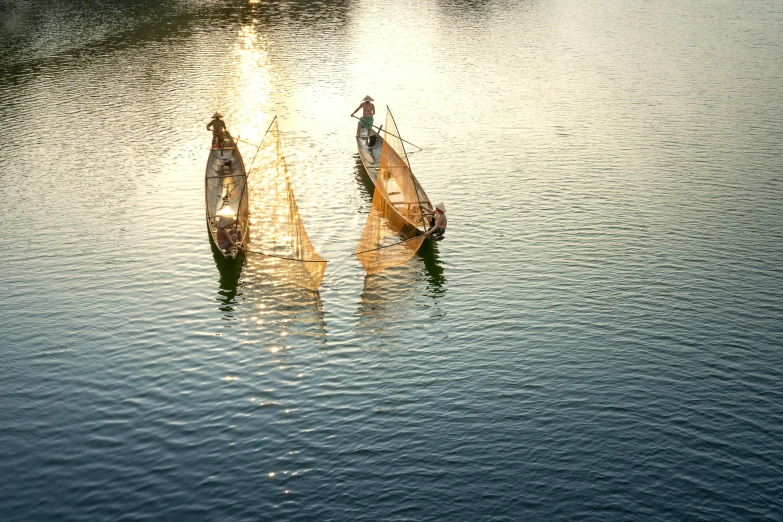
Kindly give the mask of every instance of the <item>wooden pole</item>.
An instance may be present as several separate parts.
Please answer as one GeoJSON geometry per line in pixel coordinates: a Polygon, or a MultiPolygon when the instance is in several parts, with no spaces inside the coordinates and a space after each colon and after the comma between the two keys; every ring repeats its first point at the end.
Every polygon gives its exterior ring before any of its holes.
{"type": "MultiPolygon", "coordinates": [[[[380,132],[384,132],[389,135],[390,135],[399,139],[403,142],[418,148],[419,150],[423,150],[423,148],[419,146],[405,140],[398,136],[388,132],[389,131],[382,130],[382,127],[378,127],[373,125],[370,126],[380,132]]],[[[352,115],[352,117],[358,120],[360,119],[360,118],[354,115],[352,115]]]]}

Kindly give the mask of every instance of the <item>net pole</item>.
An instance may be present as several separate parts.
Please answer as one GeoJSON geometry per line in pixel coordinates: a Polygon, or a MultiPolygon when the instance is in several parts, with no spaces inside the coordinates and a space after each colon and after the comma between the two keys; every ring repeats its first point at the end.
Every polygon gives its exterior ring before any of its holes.
{"type": "MultiPolygon", "coordinates": [[[[246,173],[244,179],[245,181],[240,194],[239,201],[237,209],[237,214],[236,223],[239,224],[241,214],[240,212],[242,208],[242,202],[248,183],[247,177],[246,173]]],[[[243,243],[244,241],[244,236],[248,235],[250,230],[243,230],[243,243]]],[[[245,223],[245,228],[249,228],[249,214],[248,219],[246,225],[245,223]]]]}
{"type": "Polygon", "coordinates": [[[252,253],[260,255],[267,257],[271,257],[303,263],[328,263],[329,261],[324,259],[318,260],[307,260],[273,254],[270,254],[258,251],[248,249],[244,251],[247,253],[252,253]]]}
{"type": "MultiPolygon", "coordinates": [[[[399,139],[404,142],[408,144],[418,148],[419,150],[423,150],[423,148],[419,146],[405,140],[404,140],[400,137],[391,133],[386,130],[383,130],[382,127],[378,127],[374,125],[370,126],[380,132],[384,132],[389,135],[399,139]]],[[[357,120],[361,118],[359,118],[354,115],[351,116],[357,120]]],[[[387,109],[388,111],[388,107],[387,105],[387,109]]]]}
{"type": "Polygon", "coordinates": [[[261,141],[257,147],[253,158],[251,161],[251,165],[250,166],[246,171],[246,175],[249,174],[250,170],[251,170],[256,158],[259,151],[267,134],[277,119],[277,116],[275,116],[270,124],[267,129],[261,141]]]}
{"type": "MultiPolygon", "coordinates": [[[[279,130],[279,124],[276,128],[275,138],[276,142],[276,177],[274,187],[274,200],[279,203],[280,191],[280,184],[281,164],[285,169],[285,160],[282,153],[282,147],[279,130]]],[[[279,236],[278,217],[279,210],[276,206],[273,216],[273,228],[275,231],[274,249],[277,253],[279,243],[278,236],[279,236]]]]}
{"type": "Polygon", "coordinates": [[[421,238],[421,234],[416,236],[396,243],[366,250],[361,252],[355,252],[350,255],[357,256],[362,254],[379,250],[392,247],[412,241],[421,238]]]}
{"type": "MultiPolygon", "coordinates": [[[[403,139],[398,137],[401,142],[401,146],[405,155],[406,162],[414,185],[413,187],[419,207],[419,214],[421,218],[422,224],[426,233],[427,226],[424,222],[424,216],[422,210],[422,205],[416,185],[415,179],[413,175],[412,170],[407,152],[403,143],[403,139]]],[[[386,106],[387,110],[398,133],[399,131],[397,126],[396,121],[388,105],[386,106]]]]}

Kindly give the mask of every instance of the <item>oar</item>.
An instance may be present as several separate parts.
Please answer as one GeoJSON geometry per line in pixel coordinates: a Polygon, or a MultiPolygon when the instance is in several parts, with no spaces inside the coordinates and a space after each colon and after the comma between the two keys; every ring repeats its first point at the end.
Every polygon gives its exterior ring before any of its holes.
{"type": "MultiPolygon", "coordinates": [[[[399,139],[403,142],[416,147],[420,150],[423,150],[423,148],[419,146],[405,140],[398,136],[388,132],[387,130],[383,130],[386,134],[393,136],[399,139]]],[[[371,125],[371,127],[381,132],[382,128],[377,126],[371,125]]],[[[360,118],[352,114],[351,116],[356,119],[360,121],[360,118]]]]}

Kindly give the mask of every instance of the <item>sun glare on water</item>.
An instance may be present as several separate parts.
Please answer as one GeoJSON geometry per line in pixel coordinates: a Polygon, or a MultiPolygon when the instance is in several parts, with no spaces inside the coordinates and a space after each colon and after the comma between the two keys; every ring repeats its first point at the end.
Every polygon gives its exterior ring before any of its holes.
{"type": "Polygon", "coordinates": [[[273,90],[271,65],[266,48],[266,43],[256,30],[255,21],[241,27],[236,39],[233,64],[237,70],[231,91],[231,102],[235,119],[232,125],[247,139],[254,143],[259,142],[264,131],[271,121],[274,114],[273,104],[271,94],[273,90]]]}

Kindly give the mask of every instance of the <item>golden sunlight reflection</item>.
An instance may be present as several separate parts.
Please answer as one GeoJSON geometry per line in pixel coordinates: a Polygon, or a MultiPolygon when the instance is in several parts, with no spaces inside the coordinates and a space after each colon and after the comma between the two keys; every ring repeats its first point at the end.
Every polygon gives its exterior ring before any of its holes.
{"type": "Polygon", "coordinates": [[[228,103],[232,105],[232,114],[235,120],[231,126],[241,132],[244,139],[252,143],[258,143],[271,120],[271,116],[274,112],[273,108],[272,93],[273,77],[270,60],[266,48],[266,42],[261,39],[255,28],[255,20],[250,24],[241,27],[235,44],[233,65],[237,72],[235,76],[228,103]]]}

